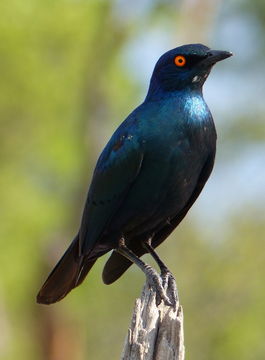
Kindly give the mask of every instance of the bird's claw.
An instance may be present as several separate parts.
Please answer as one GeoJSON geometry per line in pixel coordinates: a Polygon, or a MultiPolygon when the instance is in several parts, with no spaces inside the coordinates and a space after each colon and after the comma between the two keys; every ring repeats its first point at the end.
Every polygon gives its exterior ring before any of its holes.
{"type": "Polygon", "coordinates": [[[174,311],[176,311],[177,305],[178,300],[179,300],[177,288],[175,279],[171,272],[167,269],[161,271],[161,275],[162,283],[164,289],[170,301],[171,305],[174,309],[174,311]]]}
{"type": "Polygon", "coordinates": [[[174,306],[174,305],[170,300],[163,286],[162,280],[158,273],[152,268],[148,266],[146,273],[149,286],[155,290],[156,294],[156,303],[157,307],[161,302],[163,300],[166,305],[169,306],[174,306]]]}

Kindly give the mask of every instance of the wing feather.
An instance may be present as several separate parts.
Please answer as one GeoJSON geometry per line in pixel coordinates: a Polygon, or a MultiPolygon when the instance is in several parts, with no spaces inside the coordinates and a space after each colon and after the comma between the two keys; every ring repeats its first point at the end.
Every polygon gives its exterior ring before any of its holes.
{"type": "Polygon", "coordinates": [[[113,217],[123,202],[132,185],[140,172],[143,158],[143,153],[137,139],[128,131],[128,126],[126,132],[118,131],[115,133],[103,151],[97,163],[93,176],[86,202],[81,223],[80,232],[80,252],[83,256],[89,254],[103,233],[107,231],[107,227],[113,217]]]}
{"type": "MultiPolygon", "coordinates": [[[[170,224],[166,225],[155,233],[152,243],[153,247],[155,248],[161,244],[165,240],[184,218],[190,208],[198,197],[202,190],[211,172],[213,167],[215,154],[212,154],[207,160],[202,170],[200,175],[196,186],[189,200],[182,210],[171,220],[170,224]]],[[[132,262],[118,253],[113,251],[111,255],[107,261],[104,267],[102,276],[105,284],[110,284],[117,280],[132,264],[132,262]]],[[[143,234],[135,238],[132,238],[130,242],[129,247],[136,255],[140,257],[146,253],[145,249],[142,245],[142,241],[146,240],[146,234],[143,234]]]]}

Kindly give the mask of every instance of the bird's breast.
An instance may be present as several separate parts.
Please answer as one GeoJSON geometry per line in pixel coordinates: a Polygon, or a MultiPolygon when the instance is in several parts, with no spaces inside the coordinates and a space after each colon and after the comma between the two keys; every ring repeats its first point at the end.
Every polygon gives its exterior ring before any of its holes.
{"type": "Polygon", "coordinates": [[[179,157],[181,153],[185,160],[192,151],[196,154],[203,152],[215,145],[216,137],[215,128],[210,111],[202,96],[195,94],[187,94],[157,104],[150,120],[146,125],[143,132],[142,142],[144,146],[144,151],[152,157],[152,154],[157,160],[160,156],[164,162],[173,152],[179,157]]]}
{"type": "Polygon", "coordinates": [[[174,214],[181,210],[188,200],[194,190],[199,176],[207,158],[215,152],[216,136],[215,129],[211,114],[207,106],[202,97],[194,95],[190,95],[177,101],[171,101],[157,110],[157,116],[159,121],[153,123],[149,129],[145,146],[145,155],[142,172],[143,177],[149,185],[145,187],[145,193],[149,199],[147,205],[156,209],[158,219],[163,214],[174,214]]]}
{"type": "MultiPolygon", "coordinates": [[[[150,105],[146,105],[142,109],[138,124],[137,132],[134,137],[138,139],[143,155],[143,159],[140,171],[127,196],[124,204],[119,211],[119,224],[123,224],[124,232],[141,232],[145,227],[151,228],[171,218],[183,208],[189,199],[195,188],[202,169],[208,156],[215,148],[215,131],[211,116],[206,104],[196,97],[189,96],[185,101],[173,99],[150,105]]],[[[114,221],[112,225],[115,229],[117,225],[114,221]]]]}

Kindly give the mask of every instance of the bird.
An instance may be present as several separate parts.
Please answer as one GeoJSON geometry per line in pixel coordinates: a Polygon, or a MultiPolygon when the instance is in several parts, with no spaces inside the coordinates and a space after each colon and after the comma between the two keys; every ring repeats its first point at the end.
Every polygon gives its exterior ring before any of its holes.
{"type": "Polygon", "coordinates": [[[156,290],[158,304],[163,300],[168,306],[176,304],[176,289],[175,280],[172,274],[155,250],[172,232],[183,219],[201,192],[213,169],[216,150],[216,131],[212,115],[203,97],[202,88],[212,68],[216,63],[233,55],[230,51],[213,50],[203,44],[186,44],[168,51],[159,58],[154,68],[145,100],[121,123],[113,134],[103,150],[96,164],[88,192],[78,233],[41,288],[37,296],[37,302],[43,304],[52,304],[62,299],[74,288],[81,284],[98,258],[107,253],[113,251],[104,266],[102,278],[105,284],[113,284],[134,262],[145,274],[149,285],[156,290]],[[149,252],[160,268],[160,274],[152,267],[144,262],[140,257],[149,252]],[[167,288],[171,289],[168,294],[167,288]]]}

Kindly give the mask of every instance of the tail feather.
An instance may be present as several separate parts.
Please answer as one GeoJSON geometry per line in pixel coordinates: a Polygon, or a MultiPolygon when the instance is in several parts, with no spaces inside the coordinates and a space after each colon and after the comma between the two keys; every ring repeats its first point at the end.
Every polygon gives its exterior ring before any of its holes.
{"type": "Polygon", "coordinates": [[[79,255],[79,240],[77,236],[72,243],[46,280],[44,284],[39,292],[37,296],[37,302],[43,304],[51,304],[56,302],[62,299],[74,288],[81,284],[85,277],[92,267],[96,261],[96,258],[90,259],[84,256],[79,255]]]}
{"type": "Polygon", "coordinates": [[[113,251],[111,255],[107,261],[104,267],[102,275],[103,282],[108,285],[113,283],[115,281],[122,276],[122,275],[132,264],[132,262],[123,256],[118,253],[114,251],[113,251]]]}
{"type": "MultiPolygon", "coordinates": [[[[112,283],[122,276],[123,274],[133,263],[122,255],[114,251],[113,251],[111,255],[107,261],[104,267],[102,275],[103,282],[108,285],[112,283]]],[[[146,251],[143,247],[142,248],[141,241],[131,241],[128,245],[128,246],[134,253],[135,254],[140,257],[147,252],[146,251]]],[[[139,239],[135,239],[133,240],[137,240],[139,239]]]]}

